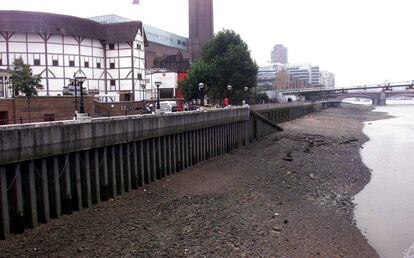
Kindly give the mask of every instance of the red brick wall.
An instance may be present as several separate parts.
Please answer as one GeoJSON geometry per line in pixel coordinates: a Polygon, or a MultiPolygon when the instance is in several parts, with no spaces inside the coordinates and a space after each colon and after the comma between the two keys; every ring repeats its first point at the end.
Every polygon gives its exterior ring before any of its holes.
{"type": "MultiPolygon", "coordinates": [[[[43,96],[41,97],[33,97],[30,101],[30,122],[41,122],[45,121],[45,115],[51,115],[56,120],[66,120],[74,118],[75,106],[75,98],[72,96],[43,96]]],[[[17,97],[14,99],[0,99],[0,112],[4,111],[8,111],[8,124],[17,123],[29,123],[29,111],[27,98],[23,97],[17,97]]],[[[88,96],[84,98],[85,112],[92,114],[94,113],[94,97],[88,96]]],[[[79,107],[79,99],[78,97],[78,109],[79,107]]]]}
{"type": "Polygon", "coordinates": [[[5,124],[14,123],[14,99],[0,99],[0,125],[5,124]]]}

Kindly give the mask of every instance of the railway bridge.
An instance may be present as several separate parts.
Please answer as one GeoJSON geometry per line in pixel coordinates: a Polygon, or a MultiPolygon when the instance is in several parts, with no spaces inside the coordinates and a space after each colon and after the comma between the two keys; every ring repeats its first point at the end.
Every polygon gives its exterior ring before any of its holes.
{"type": "Polygon", "coordinates": [[[342,100],[349,98],[361,98],[370,99],[373,105],[386,105],[386,99],[396,97],[414,97],[414,81],[409,82],[389,83],[382,85],[368,85],[344,88],[317,88],[297,89],[293,89],[283,90],[279,92],[283,95],[289,95],[291,94],[305,97],[306,100],[335,99],[342,100]]]}

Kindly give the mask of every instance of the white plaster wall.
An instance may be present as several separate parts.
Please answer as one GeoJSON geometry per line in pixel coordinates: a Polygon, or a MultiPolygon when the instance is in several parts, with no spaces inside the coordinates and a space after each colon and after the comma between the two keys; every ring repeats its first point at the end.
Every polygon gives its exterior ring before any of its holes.
{"type": "Polygon", "coordinates": [[[29,44],[28,42],[28,52],[31,53],[44,53],[45,49],[45,44],[43,43],[34,43],[30,42],[29,44]]]}
{"type": "Polygon", "coordinates": [[[12,35],[10,39],[10,41],[25,42],[26,42],[26,34],[24,33],[16,33],[12,35]]]}
{"type": "MultiPolygon", "coordinates": [[[[49,40],[47,46],[48,55],[47,55],[49,74],[48,80],[50,95],[61,95],[63,86],[68,84],[74,73],[78,71],[80,66],[88,79],[85,83],[84,86],[90,89],[99,89],[101,93],[105,91],[104,71],[105,63],[107,63],[108,83],[108,92],[110,89],[110,80],[114,79],[116,83],[115,90],[132,91],[131,58],[131,47],[126,43],[115,44],[115,50],[107,50],[107,59],[104,60],[104,49],[99,39],[91,39],[85,38],[81,43],[81,56],[79,65],[79,48],[78,43],[72,36],[52,35],[49,40]],[[75,61],[75,67],[69,67],[69,60],[75,61]],[[109,69],[111,61],[115,63],[115,69],[109,69]],[[84,67],[85,60],[89,61],[89,68],[84,67]],[[58,66],[53,66],[53,60],[58,60],[58,66]],[[101,68],[97,69],[97,62],[101,62],[101,68]]],[[[9,56],[11,65],[15,58],[22,57],[25,62],[31,65],[34,74],[41,74],[44,88],[38,95],[46,95],[46,64],[45,45],[43,40],[39,34],[32,33],[28,33],[26,39],[26,33],[17,33],[12,36],[9,45],[9,56]],[[34,66],[34,59],[40,59],[41,66],[34,66]]],[[[139,85],[145,80],[144,47],[142,36],[137,34],[136,41],[133,42],[134,70],[133,72],[135,80],[136,90],[134,95],[140,100],[142,93],[139,85]],[[137,80],[138,72],[142,74],[143,81],[137,80]],[[141,44],[141,50],[137,50],[136,44],[141,44]]],[[[2,68],[7,66],[6,43],[4,39],[0,36],[0,57],[3,63],[2,68]]]]}
{"type": "Polygon", "coordinates": [[[3,40],[2,42],[2,38],[0,35],[0,52],[6,52],[6,42],[3,40]]]}
{"type": "Polygon", "coordinates": [[[39,42],[43,43],[44,41],[40,36],[39,34],[31,33],[29,33],[28,36],[28,42],[39,42]]]}
{"type": "Polygon", "coordinates": [[[9,51],[12,52],[16,52],[25,53],[26,51],[26,43],[22,42],[11,42],[9,45],[9,51]]]}
{"type": "Polygon", "coordinates": [[[66,55],[76,55],[76,57],[79,53],[79,49],[77,45],[67,45],[65,44],[64,50],[66,55]]]}
{"type": "Polygon", "coordinates": [[[60,35],[52,35],[48,41],[50,43],[56,43],[61,44],[62,42],[62,36],[60,35]]]}

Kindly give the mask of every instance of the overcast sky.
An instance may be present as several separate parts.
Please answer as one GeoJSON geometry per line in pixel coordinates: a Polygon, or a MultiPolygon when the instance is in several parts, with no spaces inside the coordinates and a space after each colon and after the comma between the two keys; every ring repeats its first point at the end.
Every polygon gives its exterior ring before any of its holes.
{"type": "MultiPolygon", "coordinates": [[[[233,29],[247,42],[252,52],[252,56],[259,65],[266,65],[270,59],[270,52],[274,44],[283,44],[288,47],[290,63],[311,63],[319,66],[323,70],[335,72],[337,86],[344,86],[360,84],[375,84],[387,81],[414,80],[414,19],[413,15],[414,1],[410,0],[274,0],[214,0],[215,32],[224,28],[233,29]]],[[[188,0],[140,0],[141,5],[132,5],[132,0],[1,0],[0,10],[21,10],[51,12],[86,17],[112,13],[132,19],[140,20],[147,24],[184,36],[188,36],[188,0]]]]}

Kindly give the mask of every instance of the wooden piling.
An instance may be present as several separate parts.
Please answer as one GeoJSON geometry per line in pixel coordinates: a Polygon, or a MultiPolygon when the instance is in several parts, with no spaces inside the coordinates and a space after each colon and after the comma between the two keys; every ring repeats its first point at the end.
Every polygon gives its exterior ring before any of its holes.
{"type": "Polygon", "coordinates": [[[12,183],[11,188],[11,201],[12,214],[11,219],[12,223],[11,226],[14,232],[19,233],[23,233],[24,231],[24,216],[23,199],[22,186],[21,169],[20,165],[22,164],[18,163],[14,165],[14,177],[11,182],[12,183]]]}
{"type": "Polygon", "coordinates": [[[73,155],[74,157],[74,178],[73,183],[75,190],[74,188],[74,193],[73,197],[74,201],[74,206],[75,210],[82,210],[83,203],[82,198],[82,189],[80,161],[80,156],[79,152],[77,152],[73,155]]]}
{"type": "Polygon", "coordinates": [[[101,200],[100,195],[101,197],[100,188],[100,169],[101,163],[99,157],[99,149],[95,149],[94,151],[93,162],[93,169],[91,177],[92,183],[92,199],[93,203],[97,204],[100,203],[101,200]]]}
{"type": "Polygon", "coordinates": [[[146,155],[145,162],[146,160],[145,165],[145,183],[148,184],[152,181],[151,178],[151,173],[152,169],[151,162],[151,148],[150,139],[146,139],[148,140],[145,140],[145,157],[146,155]]]}
{"type": "Polygon", "coordinates": [[[62,186],[63,184],[62,193],[62,211],[66,214],[71,214],[72,212],[72,192],[71,188],[70,163],[70,158],[69,154],[65,154],[63,158],[64,161],[63,164],[62,186]]]}
{"type": "Polygon", "coordinates": [[[86,207],[90,208],[92,206],[91,185],[91,180],[90,173],[91,175],[90,164],[90,157],[89,152],[88,150],[83,152],[84,159],[83,160],[84,164],[83,170],[81,175],[82,179],[82,188],[83,206],[86,207]]]}
{"type": "Polygon", "coordinates": [[[181,141],[181,137],[180,134],[176,134],[176,139],[177,139],[176,143],[177,145],[175,150],[177,153],[177,171],[181,171],[183,169],[182,165],[183,161],[181,150],[182,145],[181,141]]]}
{"type": "Polygon", "coordinates": [[[108,169],[108,151],[107,147],[104,147],[102,151],[102,165],[101,163],[102,169],[102,174],[100,182],[101,194],[101,200],[105,200],[105,201],[109,199],[109,188],[108,169]]]}
{"type": "Polygon", "coordinates": [[[9,237],[10,233],[10,223],[8,199],[7,190],[7,186],[6,171],[5,167],[0,167],[0,237],[1,239],[5,239],[9,237]]]}
{"type": "Polygon", "coordinates": [[[142,186],[145,184],[145,166],[144,149],[144,141],[140,141],[139,143],[138,141],[139,147],[139,169],[140,167],[139,174],[139,185],[142,186]]]}
{"type": "Polygon", "coordinates": [[[108,168],[109,169],[108,173],[109,172],[108,176],[109,178],[109,193],[110,197],[115,198],[117,195],[117,185],[116,170],[117,172],[116,159],[115,150],[116,146],[111,146],[110,149],[109,158],[110,164],[108,168]]]}
{"type": "Polygon", "coordinates": [[[57,218],[61,216],[61,210],[60,179],[59,158],[56,156],[52,158],[52,162],[50,170],[50,178],[51,178],[49,187],[51,190],[49,194],[49,198],[51,202],[50,210],[51,212],[51,217],[57,218]]]}
{"type": "Polygon", "coordinates": [[[124,166],[124,155],[123,148],[122,144],[121,144],[117,146],[116,164],[117,163],[116,169],[117,191],[119,195],[122,195],[125,191],[124,166]]]}
{"type": "Polygon", "coordinates": [[[41,175],[39,187],[39,220],[42,222],[46,223],[50,221],[50,209],[49,194],[48,179],[47,170],[48,170],[47,166],[47,162],[45,158],[44,158],[40,160],[41,166],[40,175],[41,175]]]}
{"type": "Polygon", "coordinates": [[[174,135],[169,135],[168,137],[167,135],[167,140],[168,148],[167,146],[168,152],[168,175],[171,175],[173,172],[172,163],[173,165],[172,158],[172,151],[173,153],[172,146],[172,137],[174,137],[174,135]]]}
{"type": "Polygon", "coordinates": [[[29,161],[28,168],[28,173],[25,187],[27,187],[26,191],[27,191],[26,205],[25,206],[27,207],[25,213],[27,214],[26,218],[28,223],[28,226],[32,228],[36,227],[38,224],[37,202],[36,190],[35,181],[35,165],[33,161],[29,161]]]}
{"type": "Polygon", "coordinates": [[[130,192],[132,188],[131,175],[131,160],[133,160],[133,155],[136,153],[132,153],[131,149],[132,149],[130,145],[132,144],[130,143],[126,143],[126,154],[124,160],[125,161],[124,166],[126,175],[125,176],[125,191],[130,192]]]}
{"type": "Polygon", "coordinates": [[[172,161],[173,161],[172,163],[173,173],[176,173],[177,171],[177,159],[176,144],[176,140],[177,136],[175,133],[172,137],[172,161]]]}
{"type": "Polygon", "coordinates": [[[132,144],[132,167],[131,184],[133,189],[137,189],[138,188],[140,184],[139,175],[140,170],[139,165],[139,157],[140,153],[138,151],[138,143],[134,141],[132,144]]]}

